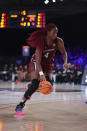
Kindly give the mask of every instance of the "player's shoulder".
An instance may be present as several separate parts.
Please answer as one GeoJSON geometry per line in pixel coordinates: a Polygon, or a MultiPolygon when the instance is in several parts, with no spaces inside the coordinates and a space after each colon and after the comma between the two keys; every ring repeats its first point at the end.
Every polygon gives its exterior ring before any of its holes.
{"type": "Polygon", "coordinates": [[[57,37],[57,43],[63,43],[63,39],[59,37],[57,37]]]}
{"type": "Polygon", "coordinates": [[[63,39],[62,39],[59,37],[57,37],[57,45],[59,49],[61,46],[65,46],[64,45],[63,39]]]}

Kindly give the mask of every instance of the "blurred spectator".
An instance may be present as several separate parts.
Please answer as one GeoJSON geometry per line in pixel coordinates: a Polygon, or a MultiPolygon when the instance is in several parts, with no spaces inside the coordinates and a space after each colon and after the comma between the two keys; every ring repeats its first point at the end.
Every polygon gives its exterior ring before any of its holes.
{"type": "Polygon", "coordinates": [[[6,63],[3,67],[3,71],[8,71],[8,65],[6,63]]]}
{"type": "MultiPolygon", "coordinates": [[[[69,44],[68,47],[66,47],[67,52],[69,61],[71,63],[71,67],[67,70],[63,69],[63,60],[62,56],[58,51],[56,54],[54,62],[53,74],[56,79],[54,80],[59,83],[67,82],[71,83],[74,82],[76,84],[80,84],[81,82],[82,77],[85,65],[87,65],[87,51],[86,47],[85,50],[82,46],[78,45],[80,46],[75,46],[75,48],[72,48],[69,44]]],[[[29,67],[28,68],[29,60],[30,58],[27,59],[25,63],[25,59],[22,57],[9,57],[3,58],[5,57],[0,57],[0,80],[2,80],[6,81],[11,80],[13,81],[17,79],[23,81],[28,81],[30,76],[29,75],[28,69],[29,67]],[[4,63],[5,61],[4,62],[5,58],[7,64],[4,63]],[[26,65],[23,64],[27,63],[26,64],[26,65]],[[10,63],[12,62],[13,64],[10,63]]]]}
{"type": "Polygon", "coordinates": [[[14,68],[12,63],[9,67],[8,71],[8,75],[10,80],[12,79],[12,73],[14,72],[14,68]]]}
{"type": "Polygon", "coordinates": [[[62,70],[60,66],[57,68],[57,72],[56,81],[61,83],[62,81],[62,70]]]}
{"type": "Polygon", "coordinates": [[[9,80],[8,79],[9,74],[8,73],[8,66],[9,65],[5,64],[2,69],[1,75],[2,73],[1,78],[2,79],[5,81],[9,80]]]}
{"type": "Polygon", "coordinates": [[[24,75],[24,81],[26,81],[26,78],[27,80],[29,76],[28,67],[26,64],[24,67],[23,77],[24,75]]]}
{"type": "Polygon", "coordinates": [[[24,75],[23,73],[24,69],[23,71],[23,67],[24,66],[20,65],[17,72],[18,76],[18,80],[24,80],[24,75]]]}

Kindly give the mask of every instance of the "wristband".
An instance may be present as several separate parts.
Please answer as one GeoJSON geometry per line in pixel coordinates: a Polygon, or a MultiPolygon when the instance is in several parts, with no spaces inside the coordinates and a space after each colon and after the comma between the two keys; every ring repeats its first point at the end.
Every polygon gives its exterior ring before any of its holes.
{"type": "Polygon", "coordinates": [[[40,71],[39,73],[40,77],[42,75],[44,75],[43,71],[40,71]]]}

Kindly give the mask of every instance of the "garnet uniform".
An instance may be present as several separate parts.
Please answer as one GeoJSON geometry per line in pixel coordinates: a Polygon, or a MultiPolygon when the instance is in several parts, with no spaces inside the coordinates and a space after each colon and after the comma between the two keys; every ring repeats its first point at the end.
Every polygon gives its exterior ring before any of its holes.
{"type": "MultiPolygon", "coordinates": [[[[45,42],[47,34],[47,31],[50,31],[55,28],[56,30],[56,26],[53,24],[48,24],[50,25],[46,26],[46,28],[39,31],[37,31],[33,32],[29,38],[27,39],[27,43],[32,47],[37,49],[38,47],[41,51],[42,49],[42,54],[41,63],[42,69],[44,73],[51,73],[52,71],[53,63],[55,55],[56,50],[58,49],[57,42],[57,37],[56,40],[54,40],[51,46],[48,46],[46,42],[45,42]]],[[[15,111],[17,112],[21,110],[21,112],[25,104],[26,100],[28,100],[32,95],[38,88],[40,81],[38,78],[36,78],[32,80],[30,85],[28,85],[28,89],[25,93],[24,96],[24,100],[22,102],[21,101],[19,105],[17,105],[15,111]]],[[[29,66],[29,72],[31,72],[35,70],[36,70],[36,57],[35,55],[37,54],[34,54],[31,59],[29,66]]],[[[49,74],[46,74],[46,80],[52,83],[52,81],[49,77],[49,74]]],[[[57,34],[57,31],[56,32],[57,34]]]]}
{"type": "MultiPolygon", "coordinates": [[[[52,71],[54,58],[55,56],[55,54],[58,48],[57,43],[57,41],[54,41],[52,45],[49,47],[45,42],[44,46],[44,50],[43,48],[42,53],[41,64],[43,71],[43,72],[47,73],[51,73],[52,71]]],[[[29,66],[29,72],[31,72],[35,70],[36,68],[36,59],[35,54],[34,54],[31,59],[29,66]]]]}

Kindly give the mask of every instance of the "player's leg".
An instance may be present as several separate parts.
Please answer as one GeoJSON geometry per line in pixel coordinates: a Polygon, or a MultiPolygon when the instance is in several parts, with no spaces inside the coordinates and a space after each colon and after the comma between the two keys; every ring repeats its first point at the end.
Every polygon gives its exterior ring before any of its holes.
{"type": "MultiPolygon", "coordinates": [[[[36,91],[39,85],[39,81],[40,82],[38,78],[39,78],[38,72],[36,71],[33,72],[32,71],[30,75],[31,79],[31,84],[28,85],[28,88],[24,95],[23,100],[26,100],[30,98],[32,94],[36,91]]],[[[48,73],[48,74],[44,76],[46,76],[46,80],[48,81],[53,85],[52,77],[52,73],[48,73]]],[[[45,72],[43,73],[45,74],[45,72]]]]}
{"type": "Polygon", "coordinates": [[[29,99],[32,95],[37,89],[39,84],[38,75],[37,71],[33,71],[33,73],[32,71],[30,75],[31,79],[31,84],[28,85],[28,88],[24,95],[23,99],[25,100],[29,99]]]}
{"type": "MultiPolygon", "coordinates": [[[[19,104],[18,106],[17,104],[15,111],[22,111],[22,110],[25,105],[25,103],[37,89],[39,84],[38,75],[38,74],[37,70],[33,70],[35,71],[30,72],[31,84],[28,85],[28,88],[25,93],[23,97],[23,99],[19,104]]],[[[32,67],[33,69],[33,66],[32,67]]],[[[34,69],[35,69],[35,68],[34,67],[34,69]]]]}
{"type": "Polygon", "coordinates": [[[32,95],[37,89],[39,84],[38,75],[36,71],[32,71],[34,72],[31,72],[30,76],[31,74],[31,84],[29,84],[29,86],[23,97],[23,100],[18,104],[20,105],[17,105],[15,110],[18,111],[22,111],[22,110],[25,105],[25,103],[32,95]]]}

